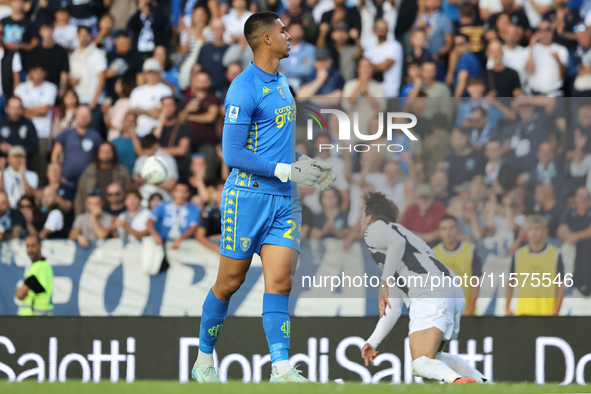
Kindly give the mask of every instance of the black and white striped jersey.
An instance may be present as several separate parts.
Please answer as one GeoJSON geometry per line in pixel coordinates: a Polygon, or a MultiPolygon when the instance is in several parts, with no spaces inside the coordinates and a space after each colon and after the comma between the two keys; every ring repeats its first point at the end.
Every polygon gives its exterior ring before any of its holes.
{"type": "Polygon", "coordinates": [[[382,280],[387,281],[390,287],[397,286],[406,298],[410,301],[414,298],[464,298],[462,288],[453,285],[452,280],[456,276],[451,270],[438,260],[430,247],[418,236],[398,223],[387,223],[383,221],[376,221],[369,226],[365,232],[364,239],[374,260],[382,270],[382,280]]]}

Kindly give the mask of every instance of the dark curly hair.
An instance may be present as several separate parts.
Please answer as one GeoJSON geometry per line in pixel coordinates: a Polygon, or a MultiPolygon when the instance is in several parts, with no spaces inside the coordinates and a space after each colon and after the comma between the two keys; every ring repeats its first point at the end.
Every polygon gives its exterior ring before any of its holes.
{"type": "Polygon", "coordinates": [[[386,197],[386,195],[380,192],[368,192],[363,197],[365,205],[365,215],[371,215],[376,221],[381,220],[385,222],[397,222],[399,215],[399,209],[394,202],[386,197]]]}

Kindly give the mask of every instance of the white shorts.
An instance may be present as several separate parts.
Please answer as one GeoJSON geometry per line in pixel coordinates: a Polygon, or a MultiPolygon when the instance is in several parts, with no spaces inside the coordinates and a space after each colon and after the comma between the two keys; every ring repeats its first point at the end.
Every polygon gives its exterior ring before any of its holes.
{"type": "Polygon", "coordinates": [[[425,330],[435,326],[442,331],[444,340],[456,339],[459,333],[461,316],[466,306],[464,298],[413,298],[409,307],[409,335],[415,332],[425,330]]]}

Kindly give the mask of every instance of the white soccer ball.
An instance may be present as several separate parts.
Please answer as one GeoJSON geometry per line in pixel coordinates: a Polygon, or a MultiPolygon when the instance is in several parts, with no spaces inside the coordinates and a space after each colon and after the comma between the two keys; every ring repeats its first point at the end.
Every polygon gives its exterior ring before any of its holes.
{"type": "Polygon", "coordinates": [[[162,183],[168,179],[168,170],[166,164],[163,159],[156,156],[149,156],[145,161],[142,167],[141,172],[141,177],[146,180],[147,183],[156,185],[162,183]]]}

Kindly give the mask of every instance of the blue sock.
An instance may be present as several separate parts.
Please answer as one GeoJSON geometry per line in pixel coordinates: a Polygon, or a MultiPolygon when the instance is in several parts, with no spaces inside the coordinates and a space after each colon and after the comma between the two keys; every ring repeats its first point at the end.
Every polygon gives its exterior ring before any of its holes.
{"type": "Polygon", "coordinates": [[[228,309],[229,301],[221,301],[217,299],[210,289],[210,290],[204,302],[202,312],[199,339],[199,350],[207,354],[212,354],[216,343],[219,337],[228,309]]]}
{"type": "Polygon", "coordinates": [[[280,361],[289,360],[288,352],[290,343],[290,320],[288,306],[289,296],[265,293],[263,297],[263,325],[269,347],[272,364],[280,361]]]}

